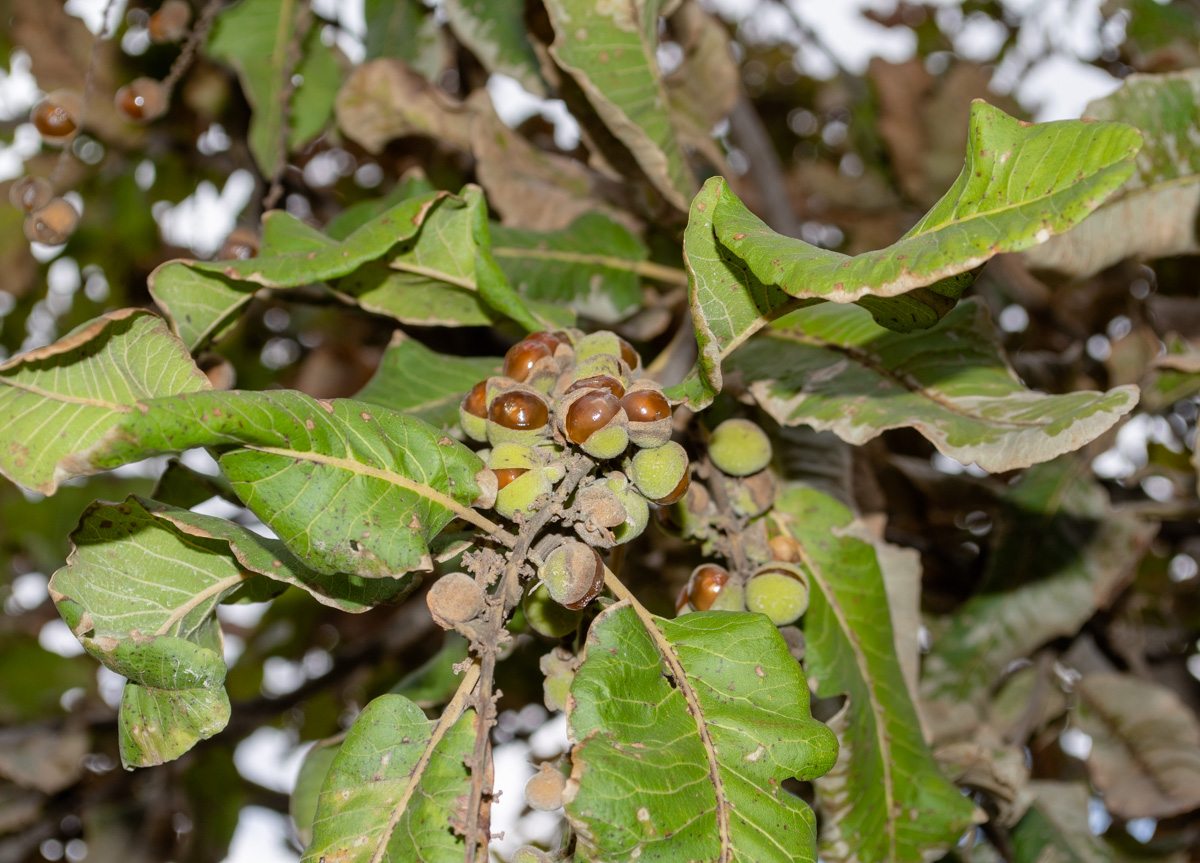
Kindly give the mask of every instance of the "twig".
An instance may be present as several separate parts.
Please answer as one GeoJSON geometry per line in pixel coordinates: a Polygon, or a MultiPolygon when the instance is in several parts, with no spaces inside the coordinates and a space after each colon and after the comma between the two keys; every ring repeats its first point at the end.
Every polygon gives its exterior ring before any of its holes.
{"type": "Polygon", "coordinates": [[[520,573],[526,565],[529,552],[545,526],[561,513],[563,504],[577,486],[594,469],[595,463],[585,456],[578,456],[551,498],[529,519],[521,525],[516,543],[509,554],[505,571],[495,591],[490,597],[478,638],[478,651],[481,655],[481,678],[474,700],[478,719],[472,758],[472,784],[467,806],[465,863],[475,863],[479,848],[479,831],[492,719],[494,675],[497,648],[510,612],[520,600],[520,573]]]}
{"type": "Polygon", "coordinates": [[[162,83],[168,94],[190,66],[196,54],[198,47],[205,39],[213,21],[222,4],[223,0],[208,0],[201,12],[178,56],[174,60],[167,76],[163,79],[162,83]]]}
{"type": "Polygon", "coordinates": [[[283,86],[279,95],[281,106],[281,123],[277,145],[278,164],[272,176],[269,190],[263,201],[263,210],[268,211],[274,208],[283,193],[283,177],[286,171],[288,155],[288,130],[291,113],[291,100],[296,88],[295,79],[295,70],[299,63],[303,41],[311,25],[312,16],[309,0],[301,0],[294,18],[294,28],[283,70],[283,86]]]}
{"type": "MultiPolygon", "coordinates": [[[[436,747],[463,713],[470,694],[480,678],[480,669],[478,665],[472,664],[465,673],[453,698],[446,707],[433,730],[422,754],[410,772],[410,780],[392,811],[388,822],[380,836],[370,863],[381,863],[387,854],[387,846],[419,782],[419,778],[426,768],[436,747]]],[[[477,717],[477,721],[482,721],[482,717],[477,717]]]]}

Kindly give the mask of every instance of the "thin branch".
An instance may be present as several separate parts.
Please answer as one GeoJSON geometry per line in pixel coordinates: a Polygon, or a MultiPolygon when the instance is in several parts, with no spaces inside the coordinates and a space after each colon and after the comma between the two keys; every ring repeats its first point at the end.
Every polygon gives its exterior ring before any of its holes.
{"type": "Polygon", "coordinates": [[[195,57],[197,50],[206,38],[211,25],[222,5],[223,0],[208,0],[192,29],[180,53],[173,62],[168,74],[161,82],[169,95],[175,85],[187,71],[195,57]]]}

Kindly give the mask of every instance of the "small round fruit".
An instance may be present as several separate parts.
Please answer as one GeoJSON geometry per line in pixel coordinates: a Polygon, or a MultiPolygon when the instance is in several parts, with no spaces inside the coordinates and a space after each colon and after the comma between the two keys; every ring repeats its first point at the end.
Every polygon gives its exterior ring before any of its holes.
{"type": "Polygon", "coordinates": [[[625,388],[619,380],[607,374],[600,374],[576,380],[567,390],[568,393],[582,389],[605,390],[617,399],[621,399],[625,394],[625,388]]]}
{"type": "Polygon", "coordinates": [[[82,114],[82,99],[76,91],[68,89],[60,89],[52,92],[34,106],[31,112],[30,120],[41,135],[49,141],[55,143],[67,140],[77,132],[82,114]]]}
{"type": "Polygon", "coordinates": [[[677,612],[681,613],[688,609],[696,611],[722,610],[727,611],[743,611],[743,587],[725,568],[715,564],[702,564],[693,571],[677,603],[677,612]]]}
{"type": "Polygon", "coordinates": [[[546,469],[536,467],[512,479],[507,485],[498,489],[494,510],[511,521],[517,512],[529,512],[533,510],[538,499],[549,494],[553,489],[553,483],[546,469]]]}
{"type": "Polygon", "coordinates": [[[539,659],[539,668],[544,678],[543,686],[544,702],[549,711],[558,712],[565,709],[570,687],[574,679],[578,663],[578,659],[561,645],[539,659]]]}
{"type": "Polygon", "coordinates": [[[649,423],[671,417],[671,405],[662,393],[653,389],[639,389],[630,392],[623,397],[621,403],[632,423],[649,423]]]}
{"type": "Polygon", "coordinates": [[[539,578],[546,587],[551,598],[570,609],[582,609],[600,594],[604,586],[605,569],[599,554],[590,546],[576,540],[568,540],[548,554],[538,572],[539,578]]]}
{"type": "Polygon", "coordinates": [[[53,196],[52,186],[45,178],[33,176],[26,176],[16,180],[10,188],[9,197],[12,205],[27,212],[31,212],[44,206],[50,201],[53,196]]]}
{"type": "Polygon", "coordinates": [[[755,517],[764,513],[774,505],[776,494],[776,485],[773,471],[769,468],[746,477],[733,478],[723,477],[731,509],[738,515],[749,517],[755,517]]]}
{"type": "Polygon", "coordinates": [[[25,235],[31,241],[51,246],[62,245],[72,235],[78,223],[79,214],[72,205],[63,198],[53,198],[43,206],[26,215],[24,226],[25,235]]]}
{"type": "Polygon", "coordinates": [[[713,432],[709,442],[709,456],[716,467],[724,473],[734,476],[749,476],[766,468],[771,461],[772,453],[771,444],[765,432],[752,421],[736,418],[721,423],[713,432]]]}
{"type": "Polygon", "coordinates": [[[472,415],[481,418],[487,418],[488,412],[486,398],[486,381],[481,381],[474,385],[463,400],[462,405],[463,410],[472,415]]]}
{"type": "Polygon", "coordinates": [[[788,564],[774,563],[760,568],[748,581],[745,588],[745,604],[748,611],[765,614],[777,627],[791,624],[801,617],[807,609],[809,600],[809,590],[806,576],[800,568],[788,564]]]}
{"type": "Polygon", "coordinates": [[[563,803],[563,796],[566,780],[561,772],[548,763],[543,763],[538,771],[527,783],[524,791],[526,803],[533,809],[539,811],[552,811],[561,807],[563,803]]]}
{"type": "Polygon", "coordinates": [[[497,395],[488,407],[488,419],[504,428],[514,430],[532,430],[544,427],[549,419],[548,407],[543,400],[532,392],[517,390],[513,390],[497,395]]]}
{"type": "Polygon", "coordinates": [[[582,611],[568,609],[552,599],[545,585],[538,583],[533,585],[525,592],[522,603],[526,621],[533,630],[549,638],[561,638],[576,631],[582,618],[582,611]]]}
{"type": "Polygon", "coordinates": [[[257,233],[246,227],[239,226],[234,228],[226,238],[216,256],[216,260],[246,260],[257,257],[260,243],[257,233]]]}
{"type": "Polygon", "coordinates": [[[161,116],[166,112],[168,105],[168,92],[162,82],[148,77],[139,77],[117,91],[115,98],[115,104],[119,113],[132,122],[148,122],[161,116]]]}
{"type": "Polygon", "coordinates": [[[494,470],[497,480],[497,491],[501,490],[508,486],[512,481],[528,472],[528,468],[503,468],[494,470]]]}
{"type": "Polygon", "coordinates": [[[620,409],[620,402],[612,393],[605,390],[590,390],[572,401],[567,411],[564,428],[568,441],[577,444],[582,444],[597,431],[608,425],[620,409]]]}
{"type": "Polygon", "coordinates": [[[183,0],[166,0],[150,17],[148,24],[148,30],[151,40],[157,43],[177,42],[186,35],[191,14],[191,7],[183,0]]]}
{"type": "Polygon", "coordinates": [[[534,367],[540,360],[552,356],[553,351],[541,341],[526,338],[518,342],[509,349],[505,355],[502,374],[519,382],[524,382],[528,378],[534,367]]]}
{"type": "Polygon", "coordinates": [[[689,464],[686,451],[678,443],[668,442],[662,446],[651,449],[643,449],[636,452],[630,464],[630,477],[644,497],[655,503],[664,505],[676,502],[685,495],[689,482],[689,464]]]}
{"type": "Polygon", "coordinates": [[[560,332],[556,333],[552,333],[545,331],[538,331],[525,336],[525,340],[539,342],[543,344],[548,348],[551,355],[555,353],[559,345],[565,343],[569,344],[569,341],[565,333],[560,332]]]}
{"type": "Polygon", "coordinates": [[[637,368],[640,364],[640,357],[636,351],[628,341],[618,336],[619,349],[621,357],[631,370],[637,368]]]}
{"type": "Polygon", "coordinates": [[[800,552],[798,543],[792,536],[780,534],[770,538],[768,543],[773,559],[780,562],[794,563],[800,560],[800,552]]]}
{"type": "Polygon", "coordinates": [[[624,544],[638,537],[644,530],[649,520],[649,506],[646,500],[629,482],[626,476],[617,470],[606,476],[605,483],[616,495],[626,512],[625,522],[612,529],[616,544],[624,544]]]}
{"type": "Polygon", "coordinates": [[[434,582],[426,596],[427,604],[434,619],[443,629],[450,629],[457,625],[472,620],[482,612],[486,598],[483,590],[470,575],[460,572],[455,572],[443,576],[434,582]]]}

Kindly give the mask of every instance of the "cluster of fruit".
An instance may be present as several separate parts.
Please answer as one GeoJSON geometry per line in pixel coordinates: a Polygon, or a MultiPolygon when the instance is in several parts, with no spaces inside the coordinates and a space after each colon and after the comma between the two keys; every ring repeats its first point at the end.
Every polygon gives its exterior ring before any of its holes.
{"type": "MultiPolygon", "coordinates": [[[[765,614],[777,627],[794,623],[808,608],[809,578],[793,541],[782,535],[767,541],[761,516],[771,508],[775,495],[775,479],[771,468],[772,452],[770,440],[761,428],[747,419],[730,419],[717,426],[711,436],[707,453],[714,470],[709,478],[733,515],[745,520],[741,533],[744,554],[758,566],[744,579],[715,564],[703,564],[694,570],[676,601],[677,614],[711,610],[749,611],[765,614]]],[[[696,483],[690,487],[685,499],[659,513],[663,529],[684,537],[706,541],[717,531],[721,514],[713,499],[715,495],[704,484],[696,483]]]]}
{"type": "MultiPolygon", "coordinates": [[[[23,177],[10,187],[10,202],[26,212],[24,231],[29,241],[58,246],[65,242],[75,230],[79,216],[74,206],[62,197],[56,197],[50,180],[39,177],[23,177]]],[[[74,139],[83,123],[84,99],[76,90],[65,88],[51,91],[31,109],[30,121],[46,143],[65,146],[74,139]]],[[[164,114],[168,105],[170,88],[166,83],[141,76],[118,90],[115,97],[116,110],[129,121],[148,122],[164,114]]],[[[192,7],[184,0],[166,0],[149,18],[147,27],[151,39],[156,42],[175,42],[187,35],[192,7]]]]}

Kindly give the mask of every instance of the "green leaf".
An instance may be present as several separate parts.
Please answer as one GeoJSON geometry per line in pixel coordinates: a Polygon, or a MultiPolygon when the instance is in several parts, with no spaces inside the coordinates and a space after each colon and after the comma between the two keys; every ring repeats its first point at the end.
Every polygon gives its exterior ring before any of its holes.
{"type": "Polygon", "coordinates": [[[1128,819],[1147,817],[1161,819],[1200,809],[1200,724],[1193,709],[1182,701],[1177,693],[1164,685],[1129,674],[1098,673],[1084,675],[1075,688],[1079,701],[1076,713],[1079,729],[1091,737],[1092,745],[1086,760],[1091,781],[1103,795],[1106,808],[1116,816],[1128,819]]]}
{"type": "Polygon", "coordinates": [[[631,606],[621,603],[602,612],[589,629],[585,656],[572,685],[568,721],[574,742],[572,776],[565,795],[567,816],[578,835],[577,860],[651,859],[665,861],[709,860],[777,861],[815,859],[815,823],[810,807],[781,787],[787,778],[812,779],[831,767],[837,748],[830,730],[810,717],[805,677],[776,629],[764,616],[721,612],[696,613],[673,621],[653,618],[657,632],[650,633],[631,606]]]}
{"type": "Polygon", "coordinates": [[[251,576],[231,556],[226,542],[187,535],[155,520],[141,500],[132,496],[122,504],[95,503],[85,511],[72,537],[73,549],[65,565],[54,574],[48,587],[59,612],[86,649],[114,672],[128,678],[119,717],[122,761],[127,766],[147,766],[176,758],[197,742],[221,731],[229,717],[229,703],[223,687],[225,667],[220,651],[220,635],[214,616],[215,606],[251,576]]]}
{"type": "Polygon", "coordinates": [[[351,573],[369,578],[392,578],[415,569],[431,570],[429,540],[481,493],[475,478],[484,465],[472,451],[420,420],[363,402],[348,400],[321,401],[291,390],[266,392],[211,392],[145,402],[143,410],[129,415],[86,453],[78,453],[72,462],[80,474],[107,469],[152,455],[203,446],[225,447],[218,463],[240,498],[310,568],[322,574],[351,573]]]}
{"type": "Polygon", "coordinates": [[[807,646],[804,665],[819,697],[847,696],[847,702],[830,723],[839,736],[840,752],[835,768],[815,782],[824,822],[821,846],[822,860],[924,861],[950,846],[974,823],[974,806],[944,777],[928,749],[898,656],[887,593],[874,546],[859,537],[851,510],[822,493],[798,485],[780,493],[773,516],[780,528],[795,537],[810,575],[810,603],[803,625],[807,646]]]}
{"type": "Polygon", "coordinates": [[[539,62],[528,37],[525,24],[525,5],[523,0],[447,0],[443,7],[450,27],[457,39],[472,52],[488,72],[505,74],[515,79],[528,91],[538,96],[546,96],[547,89],[539,70],[539,62]]]}
{"type": "MultiPolygon", "coordinates": [[[[205,262],[171,261],[155,269],[148,279],[150,294],[170,319],[174,330],[192,350],[198,349],[244,308],[260,287],[280,288],[301,286],[347,275],[363,264],[380,258],[395,245],[412,237],[420,230],[430,211],[448,193],[438,192],[403,201],[360,227],[343,241],[319,248],[315,238],[309,236],[309,245],[301,250],[237,261],[205,262]]],[[[283,219],[276,225],[268,224],[277,229],[275,236],[286,233],[295,243],[299,235],[294,225],[283,219]]]]}
{"type": "Polygon", "coordinates": [[[141,498],[133,498],[158,522],[156,528],[174,530],[185,542],[187,537],[218,540],[227,544],[227,552],[245,570],[304,590],[323,604],[348,613],[361,613],[381,604],[396,604],[406,597],[419,585],[419,579],[412,576],[396,578],[366,578],[348,573],[326,574],[315,572],[294,556],[280,540],[267,538],[226,519],[201,514],[141,498]]]}
{"type": "MultiPolygon", "coordinates": [[[[972,104],[966,162],[956,183],[904,237],[887,248],[850,257],[777,234],[746,209],[727,187],[722,188],[713,224],[719,242],[740,258],[763,283],[778,286],[793,297],[855,302],[867,296],[891,298],[931,285],[936,294],[954,301],[969,281],[959,279],[997,254],[1031,248],[1079,223],[1131,176],[1142,139],[1138,131],[1121,123],[1065,121],[1039,124],[1022,123],[979,99],[972,104]]],[[[934,321],[910,308],[876,303],[870,309],[885,326],[903,331],[926,327],[934,321]]]]}
{"type": "Polygon", "coordinates": [[[290,810],[301,843],[307,845],[311,842],[313,822],[316,816],[320,791],[331,767],[340,750],[340,746],[346,736],[344,732],[333,737],[317,741],[304,757],[290,801],[290,810]]]}
{"type": "Polygon", "coordinates": [[[493,255],[519,294],[529,299],[569,307],[580,315],[602,324],[611,324],[621,321],[641,306],[640,266],[649,255],[645,245],[629,230],[601,213],[584,213],[568,227],[552,233],[491,226],[493,255]]]}
{"type": "Polygon", "coordinates": [[[331,120],[336,97],[341,81],[341,69],[332,48],[324,44],[321,37],[321,28],[317,26],[310,28],[304,39],[303,54],[295,72],[303,81],[293,94],[289,122],[288,145],[290,149],[297,149],[321,133],[331,120]]]}
{"type": "Polygon", "coordinates": [[[118,742],[123,765],[128,768],[161,764],[180,757],[199,741],[213,736],[224,728],[230,716],[230,704],[223,685],[226,669],[221,653],[182,639],[163,636],[144,641],[121,641],[109,658],[109,665],[128,679],[122,694],[118,723],[118,742]]]}
{"type": "Polygon", "coordinates": [[[1070,458],[1033,468],[1006,492],[992,558],[980,592],[945,620],[933,625],[933,646],[923,665],[923,697],[958,702],[984,698],[1012,662],[1029,656],[1036,648],[1057,637],[1074,635],[1093,614],[1112,600],[1132,577],[1134,567],[1157,529],[1126,514],[1112,511],[1105,489],[1081,475],[1082,467],[1070,458]]]}
{"type": "Polygon", "coordinates": [[[382,197],[363,201],[346,207],[329,220],[325,226],[325,234],[335,240],[343,240],[360,227],[392,207],[409,198],[422,196],[437,191],[418,167],[409,170],[391,190],[382,197]]]}
{"type": "Polygon", "coordinates": [[[696,188],[668,110],[669,101],[656,59],[659,20],[667,0],[639,0],[629,3],[598,4],[590,0],[549,0],[545,5],[556,35],[549,50],[557,63],[574,79],[611,132],[630,150],[637,162],[658,191],[679,210],[685,210],[696,188]]]}
{"type": "Polygon", "coordinates": [[[397,57],[405,61],[426,78],[433,79],[442,71],[449,58],[447,41],[437,20],[437,15],[418,0],[365,0],[366,33],[365,38],[365,59],[369,61],[382,57],[397,57]]]}
{"type": "Polygon", "coordinates": [[[98,441],[105,429],[133,411],[139,403],[152,398],[207,389],[211,384],[194,364],[185,346],[169,332],[161,318],[140,309],[124,309],[106,314],[79,327],[54,344],[21,354],[0,366],[0,474],[25,487],[51,495],[65,479],[78,473],[69,455],[98,441]]]}
{"type": "Polygon", "coordinates": [[[1014,863],[1114,863],[1121,858],[1089,828],[1088,790],[1085,784],[1069,782],[1033,781],[1028,786],[1034,795],[1033,805],[1011,833],[1014,863]]]}
{"type": "Polygon", "coordinates": [[[1146,144],[1137,155],[1135,172],[1122,188],[1091,217],[1072,230],[1023,255],[1032,268],[1053,270],[1083,279],[1127,257],[1155,258],[1200,252],[1194,225],[1200,206],[1200,140],[1197,136],[1196,112],[1200,99],[1200,70],[1191,69],[1159,75],[1131,74],[1116,92],[1087,106],[1084,117],[1125,122],[1140,129],[1146,144]]]}
{"type": "Polygon", "coordinates": [[[468,184],[461,198],[449,197],[428,218],[420,233],[398,244],[384,266],[362,269],[339,282],[338,289],[354,297],[363,308],[413,324],[491,325],[494,309],[532,330],[540,329],[543,323],[529,312],[491,257],[486,205],[480,188],[468,184]]]}
{"type": "Polygon", "coordinates": [[[371,380],[355,395],[356,399],[413,415],[436,427],[449,430],[458,424],[458,408],[463,397],[479,381],[499,373],[503,359],[487,357],[466,357],[437,353],[397,329],[389,343],[371,380]]]}
{"type": "Polygon", "coordinates": [[[990,317],[982,304],[973,301],[961,304],[932,330],[908,334],[895,333],[874,323],[864,309],[827,303],[779,321],[769,333],[748,343],[730,360],[729,367],[741,373],[761,406],[783,425],[803,424],[833,432],[851,444],[863,444],[890,428],[914,427],[945,455],[993,472],[1029,466],[1074,450],[1101,435],[1137,404],[1138,390],[1132,384],[1101,393],[1088,390],[1051,396],[1026,389],[1002,357],[990,317]]]}
{"type": "Polygon", "coordinates": [[[306,39],[306,55],[294,70],[293,46],[298,18],[299,0],[243,0],[219,14],[215,19],[206,54],[235,68],[252,111],[249,132],[249,146],[262,175],[272,177],[281,167],[280,140],[284,133],[288,105],[285,96],[291,73],[307,67],[309,74],[292,94],[291,101],[294,106],[287,135],[290,143],[299,143],[315,134],[324,124],[332,105],[329,90],[340,74],[331,52],[315,38],[316,48],[306,39]]]}
{"type": "Polygon", "coordinates": [[[427,719],[421,709],[402,696],[388,694],[373,700],[358,717],[334,758],[322,787],[312,828],[313,838],[305,853],[303,863],[337,860],[341,863],[365,863],[373,858],[378,844],[386,837],[386,859],[396,863],[462,861],[465,842],[448,827],[460,807],[458,797],[469,794],[470,774],[463,759],[473,746],[475,717],[473,712],[464,713],[449,729],[427,719]],[[389,834],[390,819],[399,816],[389,834]]]}

